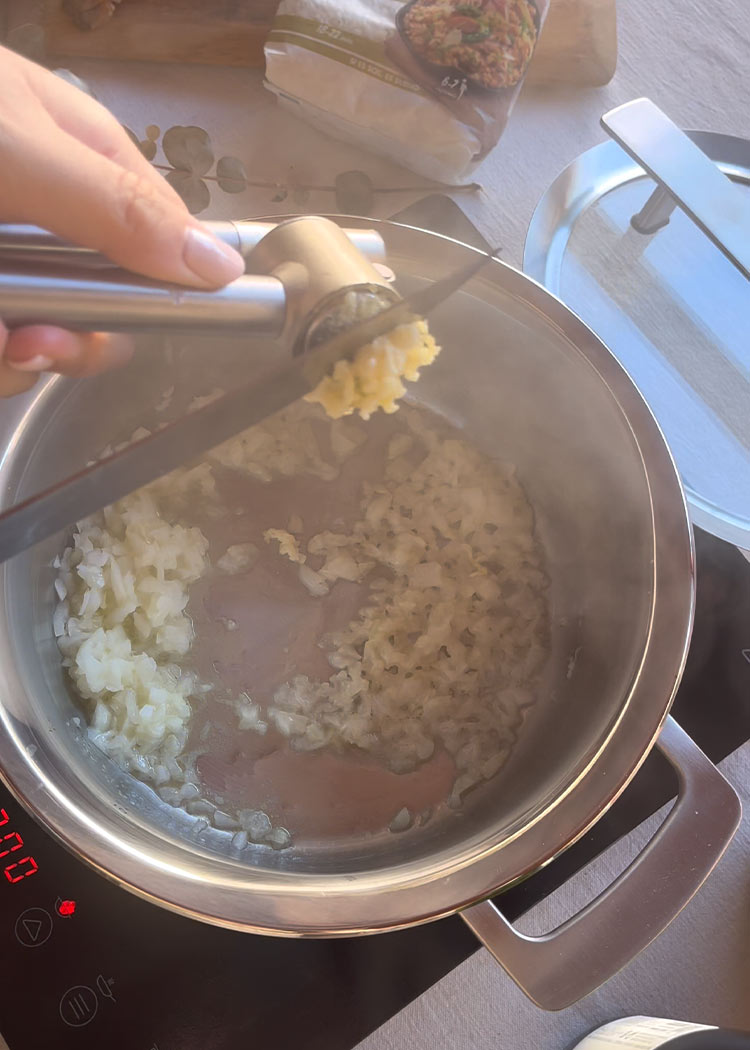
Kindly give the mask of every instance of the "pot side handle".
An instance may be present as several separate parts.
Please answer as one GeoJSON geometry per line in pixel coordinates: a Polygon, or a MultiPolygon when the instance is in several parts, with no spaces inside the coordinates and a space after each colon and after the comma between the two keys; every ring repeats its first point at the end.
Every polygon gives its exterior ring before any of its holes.
{"type": "Polygon", "coordinates": [[[489,899],[461,911],[462,918],[518,985],[541,1009],[560,1010],[578,1001],[613,976],[658,936],[689,902],[720,859],[738,827],[741,816],[741,804],[735,789],[670,715],[656,743],[678,774],[679,784],[676,803],[644,850],[606,890],[560,927],[542,936],[528,936],[516,931],[489,899]]]}

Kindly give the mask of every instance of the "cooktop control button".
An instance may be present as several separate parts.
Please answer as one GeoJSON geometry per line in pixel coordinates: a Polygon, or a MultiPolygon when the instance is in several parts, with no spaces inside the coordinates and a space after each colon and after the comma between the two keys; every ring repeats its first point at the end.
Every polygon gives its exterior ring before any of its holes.
{"type": "Polygon", "coordinates": [[[31,948],[40,946],[48,940],[53,930],[52,920],[48,912],[43,909],[34,907],[26,910],[17,919],[15,925],[15,934],[17,939],[23,946],[31,948]]]}
{"type": "Polygon", "coordinates": [[[82,1027],[93,1021],[98,1009],[98,1000],[95,992],[87,986],[77,985],[67,990],[61,998],[59,1006],[60,1017],[69,1027],[82,1027]]]}

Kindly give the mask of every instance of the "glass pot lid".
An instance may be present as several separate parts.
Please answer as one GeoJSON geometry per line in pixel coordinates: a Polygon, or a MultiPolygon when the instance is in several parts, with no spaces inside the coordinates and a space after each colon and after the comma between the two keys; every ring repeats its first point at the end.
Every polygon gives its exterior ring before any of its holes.
{"type": "Polygon", "coordinates": [[[603,118],[634,117],[629,125],[614,119],[609,131],[625,142],[607,141],[586,152],[560,174],[537,206],[526,239],[523,269],[564,301],[603,339],[640,388],[665,433],[683,479],[694,523],[743,548],[750,548],[750,281],[746,275],[750,249],[750,141],[708,132],[679,132],[648,100],[638,100],[603,118]],[[658,115],[656,130],[648,123],[654,113],[658,115]],[[650,110],[625,112],[646,103],[650,110]]]}

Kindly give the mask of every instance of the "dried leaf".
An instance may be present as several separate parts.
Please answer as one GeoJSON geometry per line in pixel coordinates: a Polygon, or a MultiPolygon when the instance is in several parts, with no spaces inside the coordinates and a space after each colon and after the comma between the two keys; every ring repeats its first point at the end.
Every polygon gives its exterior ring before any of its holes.
{"type": "Polygon", "coordinates": [[[213,164],[214,158],[209,136],[204,129],[194,126],[175,126],[168,129],[164,134],[162,141],[162,148],[167,159],[172,166],[182,171],[191,173],[196,176],[206,175],[213,164]]]}
{"type": "Polygon", "coordinates": [[[145,133],[147,138],[148,139],[155,142],[159,139],[161,133],[160,126],[153,124],[151,124],[146,127],[145,133]]]}
{"type": "Polygon", "coordinates": [[[183,200],[191,214],[197,214],[205,209],[210,204],[210,193],[206,181],[189,172],[181,170],[175,170],[167,173],[166,178],[168,183],[173,187],[183,200]]]}
{"type": "Polygon", "coordinates": [[[230,193],[239,193],[247,188],[247,176],[244,166],[238,158],[230,156],[224,156],[217,161],[216,172],[218,184],[223,191],[230,193]]]}
{"type": "Polygon", "coordinates": [[[374,198],[374,189],[372,181],[367,174],[361,171],[353,170],[340,173],[335,180],[335,189],[336,205],[339,212],[354,215],[366,215],[371,214],[374,198]]]}

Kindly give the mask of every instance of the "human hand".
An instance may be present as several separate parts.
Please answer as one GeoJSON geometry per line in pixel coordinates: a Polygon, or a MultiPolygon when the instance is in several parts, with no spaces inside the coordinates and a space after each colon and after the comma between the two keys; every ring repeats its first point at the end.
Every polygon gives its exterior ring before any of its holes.
{"type": "MultiPolygon", "coordinates": [[[[0,46],[0,221],[36,224],[69,241],[99,251],[123,267],[152,278],[200,288],[218,288],[244,273],[242,256],[212,236],[201,223],[190,215],[180,198],[144,158],[111,113],[88,95],[33,63],[0,46]]],[[[0,318],[0,398],[27,391],[45,370],[74,376],[89,375],[126,362],[132,351],[131,339],[121,334],[75,333],[42,324],[8,331],[0,318]]]]}

